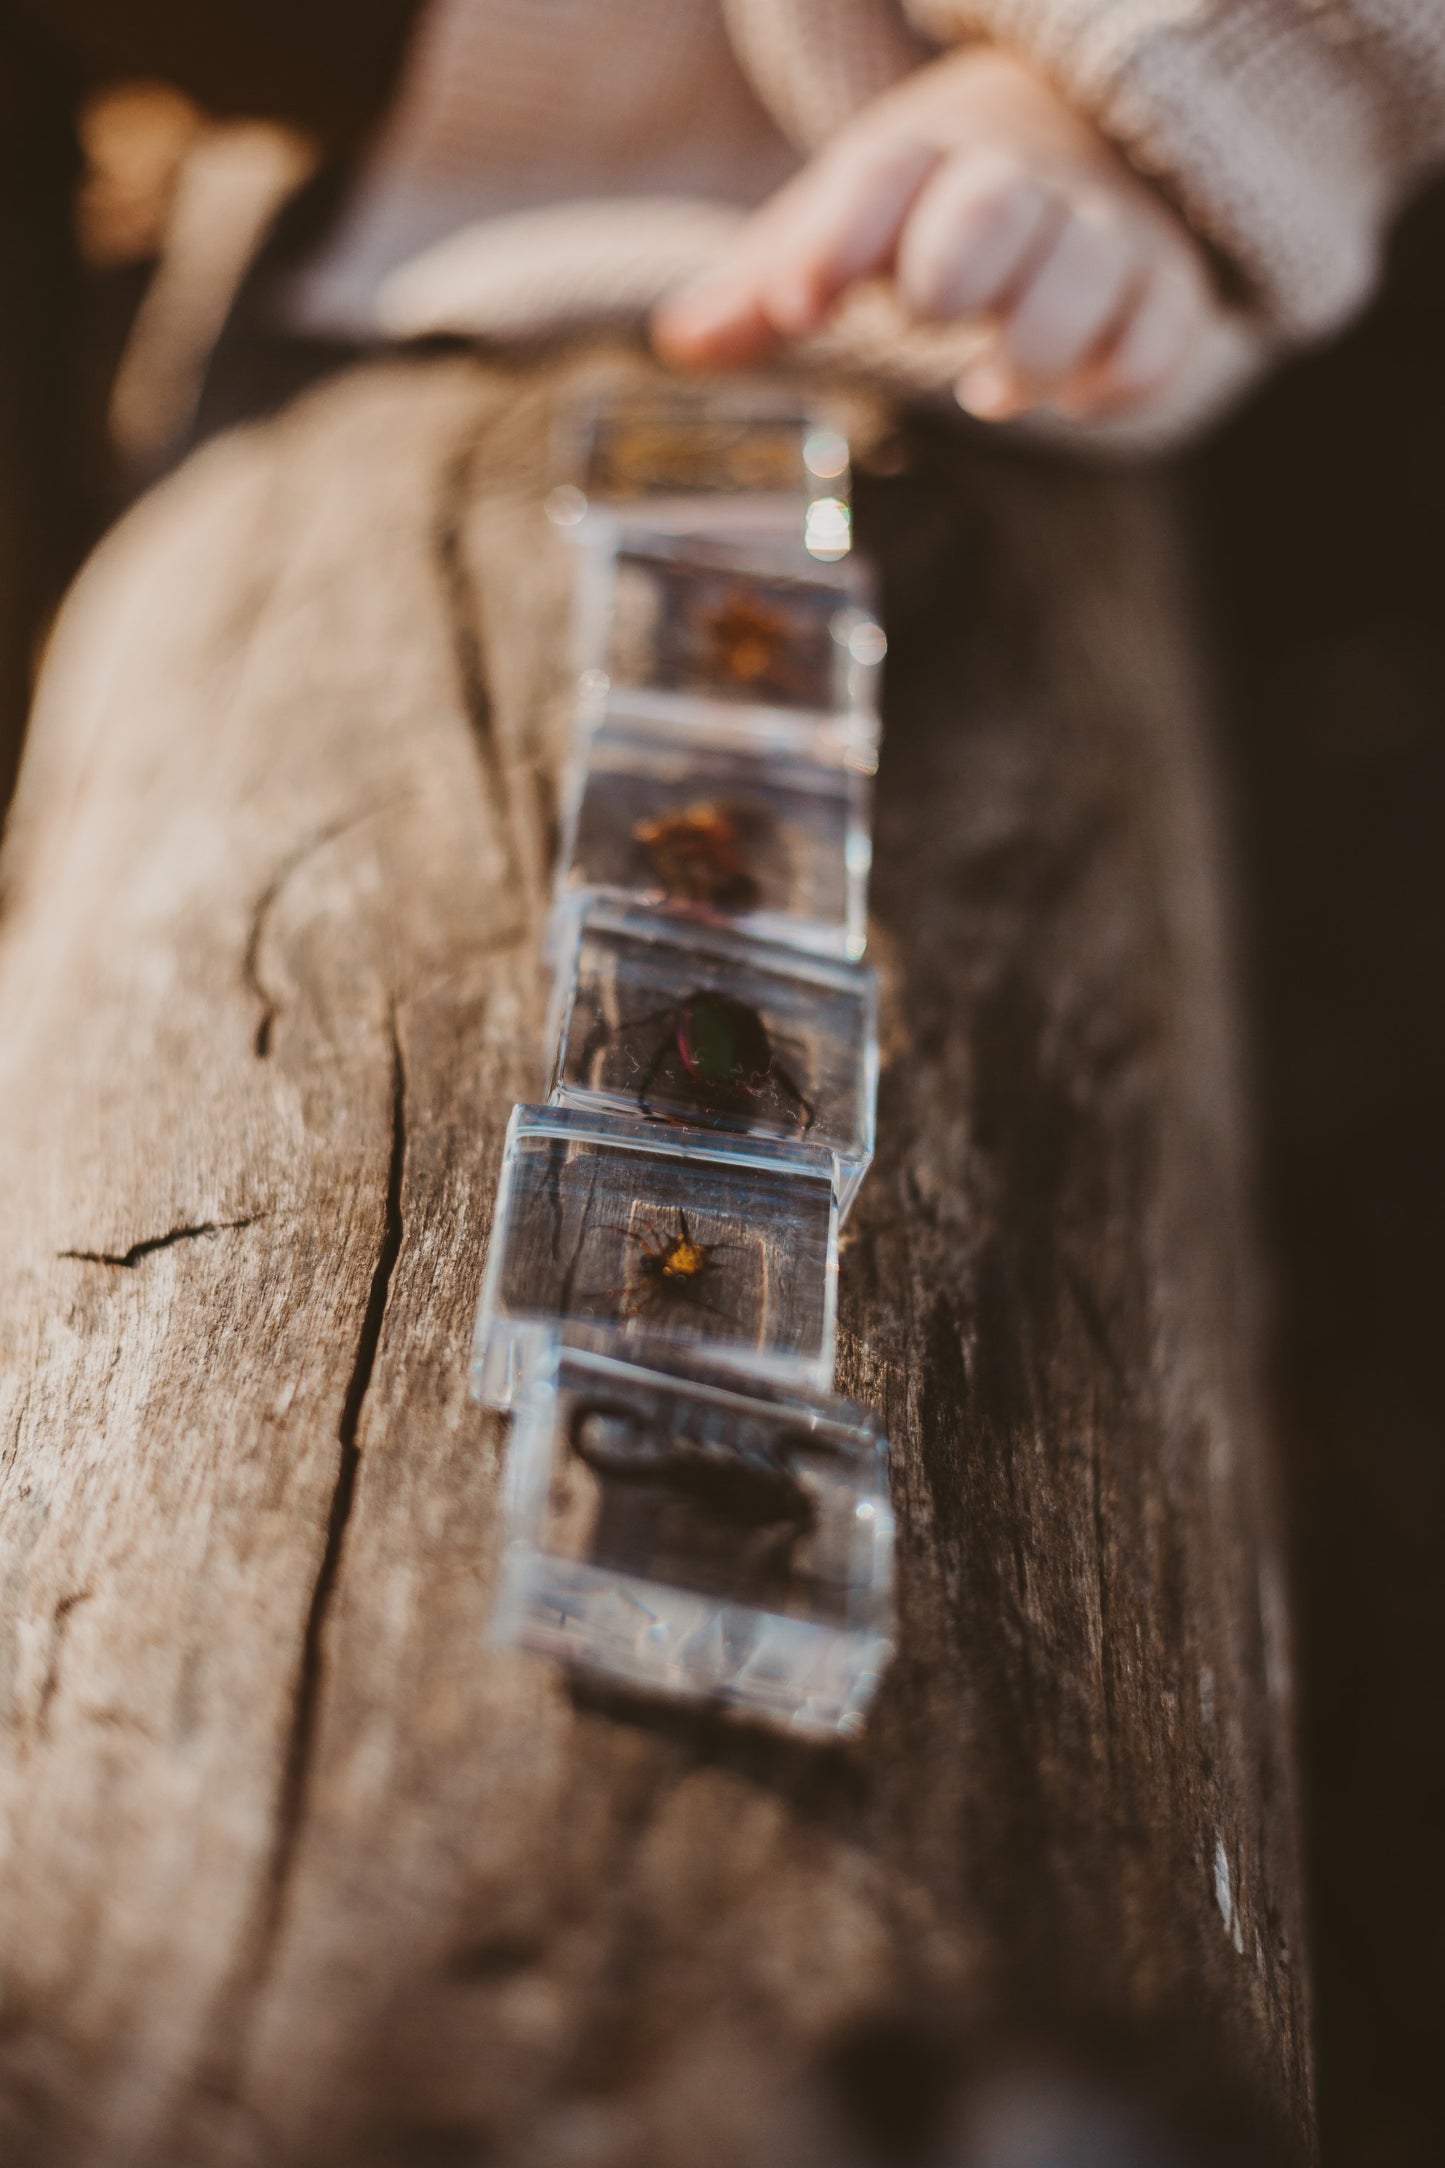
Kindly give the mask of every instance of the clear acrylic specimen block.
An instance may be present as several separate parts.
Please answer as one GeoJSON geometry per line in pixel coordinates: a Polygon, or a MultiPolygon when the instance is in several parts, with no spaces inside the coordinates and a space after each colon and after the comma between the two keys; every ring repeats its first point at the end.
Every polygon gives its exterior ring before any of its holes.
{"type": "Polygon", "coordinates": [[[615,706],[596,730],[581,741],[566,783],[558,917],[564,923],[592,895],[666,908],[709,922],[731,922],[764,938],[854,960],[863,953],[871,850],[870,811],[874,755],[861,749],[808,760],[715,733],[689,732],[683,742],[645,717],[615,706]]]}
{"type": "Polygon", "coordinates": [[[879,730],[879,683],[886,642],[873,605],[871,576],[855,555],[834,564],[815,563],[800,547],[644,531],[623,524],[611,543],[580,550],[573,636],[584,717],[597,712],[610,694],[622,695],[634,712],[652,712],[680,731],[727,716],[734,730],[748,731],[775,747],[788,743],[806,752],[832,740],[876,744],[879,730]]]}
{"type": "Polygon", "coordinates": [[[849,415],[844,406],[809,403],[785,387],[678,384],[629,393],[602,393],[572,404],[558,421],[554,447],[557,482],[548,499],[548,514],[564,529],[604,523],[622,514],[643,515],[658,525],[779,535],[802,543],[809,553],[827,561],[845,555],[851,543],[849,415]]]}
{"type": "Polygon", "coordinates": [[[690,1378],[552,1344],[536,1348],[518,1392],[503,1489],[507,1531],[493,1635],[638,1693],[698,1702],[766,1721],[798,1737],[823,1741],[856,1737],[893,1650],[893,1543],[886,1442],[868,1414],[836,1400],[802,1401],[704,1375],[690,1378]]]}
{"type": "Polygon", "coordinates": [[[645,1120],[696,1125],[729,1133],[809,1142],[831,1153],[840,1217],[845,1216],[872,1156],[877,1072],[876,998],[873,972],[648,912],[622,912],[596,904],[580,920],[572,953],[562,959],[549,1033],[552,1103],[576,1107],[597,1106],[645,1120]]]}
{"type": "Polygon", "coordinates": [[[526,1347],[553,1333],[575,1344],[638,1354],[648,1347],[691,1352],[820,1391],[831,1383],[835,1332],[838,1218],[831,1155],[817,1147],[662,1126],[600,1112],[525,1105],[515,1108],[509,1125],[476,1330],[472,1377],[476,1396],[494,1406],[508,1406],[526,1347]]]}

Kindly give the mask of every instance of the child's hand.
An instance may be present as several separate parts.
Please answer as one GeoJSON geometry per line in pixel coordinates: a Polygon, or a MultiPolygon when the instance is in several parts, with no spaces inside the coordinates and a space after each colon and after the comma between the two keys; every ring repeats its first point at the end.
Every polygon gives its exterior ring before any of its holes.
{"type": "Polygon", "coordinates": [[[1099,133],[1021,62],[986,46],[952,54],[919,70],[862,112],[819,157],[747,223],[725,259],[703,282],[662,305],[654,320],[654,343],[669,362],[696,369],[752,364],[816,329],[855,280],[891,274],[904,307],[919,320],[975,323],[980,343],[957,381],[959,403],[981,417],[1000,420],[1041,402],[1079,418],[1140,410],[1169,387],[1220,308],[1201,249],[1162,198],[1132,171],[1099,133]]]}

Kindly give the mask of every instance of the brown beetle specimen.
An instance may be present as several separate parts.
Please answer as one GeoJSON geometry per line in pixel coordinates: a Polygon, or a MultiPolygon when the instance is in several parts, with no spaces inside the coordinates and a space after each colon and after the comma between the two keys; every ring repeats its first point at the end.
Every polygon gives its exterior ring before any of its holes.
{"type": "Polygon", "coordinates": [[[799,629],[792,612],[736,586],[725,591],[720,599],[700,608],[696,620],[702,649],[701,664],[704,675],[764,696],[809,700],[811,692],[809,668],[796,652],[799,629]]]}
{"type": "Polygon", "coordinates": [[[632,837],[647,865],[670,900],[694,903],[725,911],[742,912],[756,907],[760,884],[744,863],[744,820],[736,809],[708,801],[699,801],[676,812],[636,822],[632,837]]]}

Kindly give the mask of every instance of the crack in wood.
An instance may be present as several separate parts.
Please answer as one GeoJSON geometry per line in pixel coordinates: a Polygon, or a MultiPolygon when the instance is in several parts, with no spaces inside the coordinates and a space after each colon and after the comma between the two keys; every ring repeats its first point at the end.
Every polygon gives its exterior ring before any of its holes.
{"type": "MultiPolygon", "coordinates": [[[[482,1105],[508,1101],[528,974],[479,964],[485,941],[544,910],[522,726],[561,603],[535,517],[530,403],[467,472],[452,570],[475,586],[524,883],[512,887],[453,672],[434,527],[444,471],[476,427],[418,370],[388,407],[360,373],[306,406],[267,457],[296,470],[295,496],[248,539],[220,483],[210,527],[201,593],[222,592],[248,550],[279,566],[278,636],[304,581],[329,583],[308,681],[353,685],[379,730],[417,711],[397,756],[301,811],[317,773],[347,774],[356,718],[328,695],[303,746],[268,706],[271,662],[238,676],[229,626],[198,628],[180,687],[162,637],[106,733],[104,881],[77,942],[42,897],[76,870],[38,831],[23,860],[38,903],[4,934],[16,987],[54,971],[57,1028],[87,1031],[98,1006],[108,1048],[65,1096],[7,1071],[3,1129],[22,1307],[0,1325],[0,1460],[18,1424],[23,1465],[2,1475],[12,1578],[46,1574],[23,1680],[32,1723],[60,1596],[94,1585],[62,1645],[48,1735],[17,1788],[6,1935],[17,1971],[72,1984],[36,2006],[0,2093],[26,2162],[142,2152],[154,2168],[246,2159],[559,2158],[572,2150],[671,2161],[679,2145],[797,2161],[904,2149],[848,2096],[813,2095],[824,2050],[877,2087],[927,2083],[926,2060],[857,2029],[918,1997],[965,2082],[1027,2032],[1169,2083],[1151,2029],[1178,2020],[1186,2076],[1223,2037],[1227,2068],[1309,2122],[1294,1912],[1285,1744],[1250,1604],[1264,1515],[1247,1454],[1214,1472],[1207,1441],[1256,1435],[1244,1349],[1234,1352],[1233,1157],[1208,888],[1171,796],[1188,789],[1167,606],[1152,606],[1148,555],[1087,478],[1056,487],[1026,463],[928,477],[981,532],[967,556],[929,527],[926,487],[886,513],[895,641],[890,751],[880,778],[880,899],[898,948],[897,1051],[845,1314],[850,1381],[889,1412],[900,1514],[901,1657],[865,1744],[830,1759],[740,1725],[559,1680],[539,1663],[476,1664],[500,1425],[459,1454],[440,1365],[475,1292],[476,1245],[455,1212],[482,1105]],[[174,1333],[96,1332],[55,1294],[146,1294],[146,1282],[26,1276],[27,1228],[124,1253],[138,1212],[163,1229],[176,1214],[125,1195],[126,1153],[71,1168],[96,1201],[58,1225],[18,1143],[119,1135],[127,1097],[187,1104],[214,1055],[193,996],[211,977],[182,886],[161,929],[189,968],[154,994],[165,1056],[127,1078],[137,989],[114,971],[106,908],[152,878],[151,803],[133,784],[170,751],[178,817],[207,832],[234,807],[233,739],[200,727],[221,697],[296,810],[241,871],[224,958],[240,1072],[214,1114],[287,1168],[285,1274],[264,1244],[223,1246],[174,1333]],[[426,809],[373,831],[418,910],[370,908],[339,956],[307,930],[373,840],[358,836],[267,901],[243,989],[247,914],[288,853],[395,775],[426,809]],[[300,950],[366,1037],[363,1077],[323,1130],[253,1090],[252,1032],[274,994],[273,1063],[301,1036],[300,950]],[[1072,805],[1118,806],[1097,862],[1062,900],[1024,859],[955,885],[955,869],[1005,819],[1057,836],[1072,805]],[[1277,1900],[1267,1969],[1237,1960],[1207,1872],[1219,1830],[1234,1892],[1277,1900]],[[402,567],[419,576],[374,687],[334,651],[402,567]],[[405,1078],[382,994],[358,1020],[355,979],[380,963],[396,990],[405,1078]],[[1071,1257],[1115,1350],[1112,1365],[1059,1276],[1071,1257]],[[1161,1028],[1134,1067],[1099,1069],[1137,1018],[1161,1028]],[[405,1383],[415,1437],[391,1452],[392,1402],[405,1383]],[[410,1569],[381,1587],[367,1569],[380,1544],[410,1569]],[[462,1544],[446,1574],[425,1547],[439,1526],[462,1544]],[[106,1404],[138,1412],[84,1452],[106,1404]],[[133,1688],[157,1740],[121,1728],[133,1688]],[[174,1902],[144,1906],[157,1858],[174,1902]],[[470,1950],[442,1971],[458,1915],[470,1950]]],[[[69,784],[65,677],[40,712],[49,792],[69,784]]],[[[148,528],[111,590],[117,625],[142,607],[148,528]]],[[[174,585],[152,579],[148,606],[169,626],[174,585]]]]}
{"type": "Polygon", "coordinates": [[[91,1599],[93,1591],[82,1589],[62,1598],[54,1608],[46,1667],[37,1699],[35,1724],[37,1733],[43,1738],[47,1735],[50,1709],[58,1690],[62,1652],[71,1616],[77,1608],[91,1599]]]}
{"type": "Polygon", "coordinates": [[[263,1977],[275,1941],[304,1822],[319,1713],[323,1666],[322,1647],[325,1627],[339,1579],[342,1556],[353,1506],[360,1462],[359,1423],[373,1374],[393,1276],[403,1241],[402,1191],[406,1156],[406,1071],[397,1011],[393,1005],[389,1020],[392,1073],[391,1142],[382,1236],[338,1427],[339,1460],[328,1516],[326,1537],[310,1600],[304,1631],[254,1978],[263,1977]]]}
{"type": "Polygon", "coordinates": [[[185,1241],[207,1238],[223,1232],[245,1229],[270,1216],[268,1212],[257,1212],[234,1219],[183,1224],[157,1235],[140,1239],[124,1252],[78,1249],[66,1249],[56,1253],[60,1260],[89,1262],[120,1269],[132,1269],[147,1257],[185,1241]]]}
{"type": "Polygon", "coordinates": [[[1112,1637],[1110,1570],[1110,1519],[1104,1500],[1103,1431],[1097,1390],[1093,1397],[1093,1419],[1089,1434],[1089,1477],[1098,1618],[1097,1666],[1100,1685],[1103,1721],[1099,1728],[1099,1744],[1106,1766],[1113,1770],[1112,1742],[1116,1726],[1112,1637]]]}
{"type": "Polygon", "coordinates": [[[1103,1310],[1084,1274],[1072,1259],[1065,1255],[1060,1258],[1061,1277],[1092,1346],[1104,1363],[1121,1400],[1130,1394],[1130,1381],[1115,1345],[1103,1310]]]}
{"type": "Polygon", "coordinates": [[[280,897],[298,871],[324,847],[385,809],[380,806],[371,806],[341,817],[311,834],[285,858],[262,889],[253,907],[241,965],[242,983],[258,1005],[260,1013],[253,1037],[253,1052],[258,1059],[269,1059],[280,1003],[267,986],[261,971],[261,956],[271,916],[280,897]]]}
{"type": "Polygon", "coordinates": [[[514,832],[512,798],[496,734],[494,708],[488,677],[479,598],[466,560],[465,519],[472,497],[472,473],[479,442],[471,440],[452,459],[444,472],[434,531],[434,559],[443,594],[444,613],[458,685],[481,773],[485,793],[494,811],[509,879],[522,881],[523,869],[514,832]]]}
{"type": "Polygon", "coordinates": [[[0,1469],[7,1469],[18,1462],[22,1438],[31,1403],[32,1392],[30,1383],[28,1379],[25,1384],[14,1416],[9,1443],[0,1461],[0,1469]]]}
{"type": "Polygon", "coordinates": [[[135,1736],[154,1743],[160,1737],[154,1727],[132,1712],[111,1704],[78,1708],[77,1712],[84,1721],[102,1728],[135,1736]]]}

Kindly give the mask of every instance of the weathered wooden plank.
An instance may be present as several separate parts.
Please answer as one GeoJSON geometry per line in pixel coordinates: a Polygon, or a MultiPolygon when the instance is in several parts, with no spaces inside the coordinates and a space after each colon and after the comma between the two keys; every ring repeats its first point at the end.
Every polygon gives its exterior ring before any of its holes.
{"type": "Polygon", "coordinates": [[[875,903],[892,1013],[879,1161],[852,1220],[844,1274],[844,1383],[887,1411],[903,1522],[903,1653],[862,1753],[839,1761],[574,1694],[544,1667],[484,1647],[501,1427],[465,1403],[465,1349],[507,1108],[537,1087],[538,919],[549,853],[566,561],[536,511],[547,379],[460,362],[369,370],[198,459],[111,538],[73,597],[48,670],[7,861],[0,953],[0,1146],[9,1211],[0,1418],[4,1692],[1,2125],[25,2161],[755,2162],[875,2159],[902,2095],[925,2124],[971,2056],[1087,2056],[1121,2095],[1171,2087],[1166,2052],[1303,2141],[1309,2126],[1278,1595],[1252,1372],[1227,982],[1201,756],[1165,517],[1146,486],[985,460],[942,441],[867,504],[888,571],[894,650],[875,903]]]}

